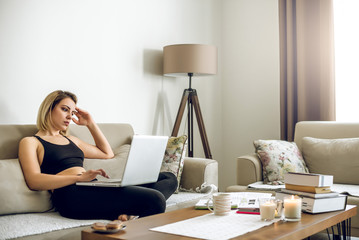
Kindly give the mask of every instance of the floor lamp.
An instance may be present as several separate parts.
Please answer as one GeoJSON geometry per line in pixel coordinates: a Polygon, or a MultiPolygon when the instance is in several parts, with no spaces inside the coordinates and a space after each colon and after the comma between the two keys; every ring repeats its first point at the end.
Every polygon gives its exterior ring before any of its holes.
{"type": "Polygon", "coordinates": [[[217,49],[215,46],[199,44],[180,44],[176,45],[171,45],[163,47],[163,72],[165,76],[189,76],[189,88],[184,90],[177,115],[171,136],[177,136],[186,105],[187,103],[188,148],[188,156],[193,158],[193,109],[196,115],[199,130],[206,158],[212,158],[212,156],[209,145],[201,112],[198,97],[196,90],[191,87],[192,79],[193,76],[199,76],[216,74],[217,70],[217,49]]]}

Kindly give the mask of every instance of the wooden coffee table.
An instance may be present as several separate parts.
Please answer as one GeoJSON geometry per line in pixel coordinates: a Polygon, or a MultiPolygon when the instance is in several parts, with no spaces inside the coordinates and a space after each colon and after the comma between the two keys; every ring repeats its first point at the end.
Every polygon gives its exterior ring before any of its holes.
{"type": "MultiPolygon", "coordinates": [[[[286,222],[280,221],[252,232],[239,236],[233,239],[254,239],[258,240],[265,239],[286,239],[290,240],[299,239],[303,239],[340,223],[344,226],[343,230],[347,228],[348,220],[349,219],[357,214],[357,206],[351,205],[347,205],[346,210],[327,213],[313,214],[315,215],[303,213],[302,218],[300,222],[286,222]]],[[[86,229],[82,231],[82,240],[99,240],[130,239],[151,239],[155,240],[168,239],[193,239],[193,238],[151,231],[148,229],[155,227],[184,220],[190,218],[200,216],[210,212],[206,210],[196,210],[192,207],[142,218],[126,223],[127,228],[124,230],[114,234],[103,234],[94,232],[91,228],[86,229]]]]}

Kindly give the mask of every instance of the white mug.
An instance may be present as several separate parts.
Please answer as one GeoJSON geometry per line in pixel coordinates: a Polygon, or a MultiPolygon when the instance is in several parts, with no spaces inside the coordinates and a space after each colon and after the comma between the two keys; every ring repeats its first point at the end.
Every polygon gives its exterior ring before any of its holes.
{"type": "Polygon", "coordinates": [[[207,208],[211,211],[216,215],[222,216],[227,215],[230,213],[231,209],[231,194],[227,193],[216,193],[212,195],[212,196],[207,202],[207,208]],[[211,201],[213,204],[213,209],[211,208],[210,203],[211,201]]]}

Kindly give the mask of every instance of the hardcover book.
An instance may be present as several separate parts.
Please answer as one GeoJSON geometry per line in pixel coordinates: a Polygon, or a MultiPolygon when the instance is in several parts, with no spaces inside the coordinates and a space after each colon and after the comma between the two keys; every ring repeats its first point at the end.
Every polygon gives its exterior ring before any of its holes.
{"type": "Polygon", "coordinates": [[[326,193],[315,193],[299,191],[287,189],[282,189],[281,192],[284,193],[293,195],[304,196],[314,198],[322,198],[335,197],[339,195],[339,192],[333,192],[333,191],[326,193]]]}
{"type": "Polygon", "coordinates": [[[329,187],[317,187],[305,186],[299,185],[285,184],[285,189],[290,190],[305,192],[318,194],[323,193],[329,193],[331,192],[331,188],[329,187]]]}
{"type": "MultiPolygon", "coordinates": [[[[307,197],[302,197],[302,211],[304,212],[316,214],[314,213],[321,213],[334,211],[343,210],[345,209],[347,202],[347,195],[343,195],[339,195],[335,197],[325,198],[316,198],[318,199],[307,197]]],[[[289,196],[292,194],[282,193],[284,192],[280,192],[276,193],[276,198],[281,199],[285,198],[283,197],[285,196],[289,196]]]]}
{"type": "Polygon", "coordinates": [[[331,187],[333,184],[333,176],[331,175],[327,175],[308,173],[299,173],[289,172],[284,175],[284,183],[287,184],[299,185],[303,186],[322,187],[331,187]]]}

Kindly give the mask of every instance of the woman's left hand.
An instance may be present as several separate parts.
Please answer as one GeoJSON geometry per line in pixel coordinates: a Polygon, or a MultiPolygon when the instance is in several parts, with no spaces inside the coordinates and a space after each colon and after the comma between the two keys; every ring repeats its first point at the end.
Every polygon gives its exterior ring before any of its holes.
{"type": "Polygon", "coordinates": [[[77,124],[78,125],[83,125],[87,126],[93,123],[93,120],[91,116],[88,112],[77,107],[76,108],[76,112],[73,113],[76,115],[77,119],[76,118],[72,118],[73,122],[77,124]]]}

